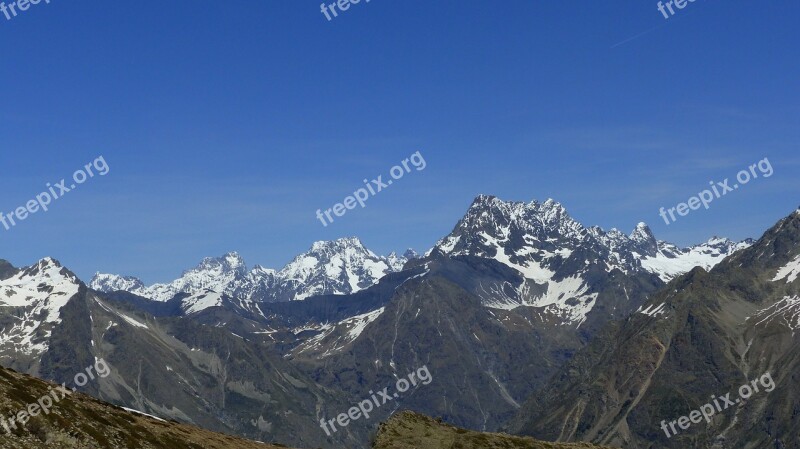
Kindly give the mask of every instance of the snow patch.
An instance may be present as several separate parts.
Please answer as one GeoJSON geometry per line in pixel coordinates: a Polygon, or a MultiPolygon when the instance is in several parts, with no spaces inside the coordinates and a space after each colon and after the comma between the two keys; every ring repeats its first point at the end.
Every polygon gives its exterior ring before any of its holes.
{"type": "Polygon", "coordinates": [[[334,324],[327,323],[322,325],[304,327],[293,331],[296,335],[303,331],[310,330],[318,330],[320,333],[310,338],[299,346],[294,352],[298,354],[311,350],[318,350],[323,349],[323,342],[337,331],[340,331],[341,335],[331,342],[325,343],[325,351],[320,357],[326,357],[339,351],[349,344],[357,339],[361,335],[368,325],[378,319],[385,312],[385,307],[346,319],[334,324]]]}
{"type": "Polygon", "coordinates": [[[211,307],[222,306],[222,294],[211,290],[206,290],[184,298],[181,302],[181,307],[187,315],[199,312],[211,307]]]}
{"type": "Polygon", "coordinates": [[[665,307],[666,303],[662,303],[657,306],[654,304],[649,305],[647,308],[643,309],[640,306],[635,313],[640,313],[652,317],[657,317],[661,315],[665,315],[666,313],[665,307]]]}
{"type": "Polygon", "coordinates": [[[776,320],[781,320],[793,333],[800,328],[800,297],[796,296],[786,296],[773,305],[756,313],[753,317],[748,317],[746,321],[751,319],[758,320],[755,324],[755,326],[772,323],[776,320]]]}
{"type": "Polygon", "coordinates": [[[779,280],[786,279],[786,283],[791,283],[795,281],[800,274],[800,255],[795,258],[786,265],[778,270],[777,274],[773,279],[774,282],[779,280]]]}
{"type": "Polygon", "coordinates": [[[133,409],[125,407],[120,407],[123,409],[131,413],[140,415],[155,419],[159,421],[166,422],[165,420],[156,416],[149,414],[133,409]]]}

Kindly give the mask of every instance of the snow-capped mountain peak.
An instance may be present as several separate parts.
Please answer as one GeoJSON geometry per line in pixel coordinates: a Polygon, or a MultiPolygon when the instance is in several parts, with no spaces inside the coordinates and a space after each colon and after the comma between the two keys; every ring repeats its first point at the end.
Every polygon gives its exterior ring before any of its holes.
{"type": "MultiPolygon", "coordinates": [[[[88,286],[96,290],[106,292],[123,290],[158,301],[166,301],[181,293],[188,293],[193,294],[205,290],[211,290],[219,292],[228,292],[230,287],[248,275],[246,263],[237,252],[231,252],[219,257],[206,257],[194,268],[184,271],[181,277],[169,283],[159,283],[146,287],[141,280],[135,277],[96,273],[88,286]]],[[[263,269],[256,273],[261,274],[263,269]]]]}
{"type": "Polygon", "coordinates": [[[350,237],[329,241],[320,241],[313,243],[310,250],[296,257],[279,272],[280,276],[288,280],[299,280],[304,279],[310,275],[322,265],[328,265],[328,273],[335,269],[329,264],[348,263],[355,263],[368,259],[378,259],[379,257],[365,247],[359,239],[354,237],[350,237]]]}
{"type": "Polygon", "coordinates": [[[247,266],[239,254],[234,251],[217,258],[208,257],[203,259],[199,265],[192,269],[185,271],[179,279],[170,284],[165,290],[169,295],[169,299],[179,292],[187,292],[194,293],[206,289],[218,292],[224,292],[229,285],[247,274],[247,266]]]}
{"type": "Polygon", "coordinates": [[[144,289],[145,287],[144,283],[139,279],[131,276],[122,276],[111,274],[105,274],[97,272],[91,280],[91,288],[100,291],[108,292],[121,290],[128,291],[138,291],[144,289]]]}
{"type": "Polygon", "coordinates": [[[656,274],[665,282],[698,266],[709,269],[737,250],[749,246],[748,242],[737,244],[726,239],[712,239],[707,243],[683,249],[665,242],[658,242],[646,223],[638,223],[631,233],[627,234],[613,228],[608,231],[596,226],[587,228],[572,218],[561,204],[551,199],[541,203],[534,201],[528,203],[503,201],[493,196],[479,195],[450,234],[439,241],[427,255],[435,253],[446,256],[466,255],[493,259],[517,271],[526,281],[515,287],[517,300],[497,302],[496,298],[485,297],[487,302],[503,308],[527,305],[546,307],[567,321],[578,323],[583,321],[593,306],[596,296],[592,279],[598,279],[598,271],[612,272],[617,269],[627,275],[656,274]]]}
{"type": "MultiPolygon", "coordinates": [[[[321,241],[313,243],[308,251],[299,255],[279,271],[257,265],[249,270],[244,260],[238,253],[232,252],[216,258],[209,257],[202,260],[195,268],[185,271],[181,277],[169,283],[146,286],[137,278],[103,274],[96,274],[89,286],[100,291],[124,290],[145,297],[160,301],[166,301],[181,293],[190,294],[189,299],[210,292],[223,293],[244,303],[264,301],[273,302],[303,299],[316,295],[353,293],[370,286],[386,274],[401,269],[409,257],[392,255],[385,257],[379,256],[366,248],[358,238],[351,237],[330,241],[321,241]]],[[[405,254],[417,254],[412,251],[405,254]]]]}
{"type": "Polygon", "coordinates": [[[60,321],[60,309],[80,291],[81,282],[75,274],[65,268],[55,259],[47,257],[30,266],[20,270],[9,278],[0,281],[0,307],[12,307],[18,309],[17,316],[18,320],[4,329],[0,336],[0,346],[13,345],[19,351],[30,354],[38,354],[47,350],[47,341],[52,325],[60,321]]]}
{"type": "Polygon", "coordinates": [[[668,242],[659,241],[657,253],[641,260],[643,268],[658,275],[663,281],[668,281],[697,267],[701,267],[708,270],[715,266],[728,256],[753,244],[753,240],[747,239],[741,242],[734,242],[727,238],[721,238],[716,236],[703,243],[685,248],[680,248],[668,242]]]}
{"type": "Polygon", "coordinates": [[[650,228],[644,222],[640,222],[632,232],[629,237],[632,241],[639,243],[652,242],[656,241],[654,236],[650,228]]]}
{"type": "Polygon", "coordinates": [[[398,256],[396,252],[391,252],[386,258],[388,264],[392,271],[396,272],[401,271],[406,262],[410,260],[416,259],[420,257],[420,256],[415,250],[411,249],[407,249],[402,256],[398,256]]]}
{"type": "Polygon", "coordinates": [[[352,237],[329,241],[315,242],[309,251],[298,256],[283,268],[277,275],[284,289],[302,289],[292,299],[304,299],[311,296],[325,294],[349,294],[371,286],[387,273],[399,271],[408,259],[394,255],[386,257],[379,256],[366,248],[358,238],[352,237]]]}
{"type": "Polygon", "coordinates": [[[500,242],[509,241],[511,245],[519,248],[531,245],[547,245],[550,240],[568,240],[575,244],[582,240],[586,230],[582,225],[570,217],[565,208],[551,198],[542,203],[535,201],[528,203],[503,201],[494,196],[480,195],[473,202],[462,219],[458,223],[451,234],[439,241],[433,249],[448,255],[470,254],[475,255],[486,255],[485,235],[500,242]]]}
{"type": "Polygon", "coordinates": [[[184,277],[187,273],[198,272],[208,273],[217,277],[229,273],[235,273],[240,275],[244,274],[247,270],[246,264],[243,258],[236,252],[230,252],[220,257],[215,258],[211,257],[204,258],[198,266],[191,270],[184,272],[184,277]]]}
{"type": "Polygon", "coordinates": [[[0,282],[0,306],[28,306],[45,300],[52,295],[59,296],[71,296],[78,292],[80,281],[77,276],[65,268],[55,259],[47,257],[30,266],[20,270],[14,275],[0,282]]]}

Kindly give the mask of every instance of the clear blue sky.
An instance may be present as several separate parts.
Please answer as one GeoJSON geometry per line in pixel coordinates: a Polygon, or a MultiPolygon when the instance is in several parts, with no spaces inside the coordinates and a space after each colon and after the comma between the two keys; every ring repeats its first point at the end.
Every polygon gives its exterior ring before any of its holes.
{"type": "Polygon", "coordinates": [[[800,121],[800,52],[798,48],[800,4],[787,0],[766,2],[698,0],[666,21],[652,1],[510,1],[497,2],[364,0],[329,23],[315,1],[242,0],[229,2],[188,0],[118,2],[53,0],[32,7],[9,22],[0,15],[0,162],[0,210],[7,213],[101,154],[111,169],[8,231],[0,227],[0,257],[22,266],[49,254],[87,279],[96,271],[138,275],[148,282],[169,280],[204,257],[237,249],[249,263],[278,268],[316,241],[356,235],[379,254],[412,247],[423,251],[452,229],[475,195],[485,193],[516,200],[555,198],[584,224],[629,231],[641,220],[651,225],[657,237],[688,246],[716,234],[738,239],[757,235],[800,204],[800,121]],[[759,179],[667,227],[657,213],[660,206],[671,207],[766,156],[776,171],[770,179],[759,179]],[[419,149],[428,168],[412,173],[325,228],[313,214],[331,205],[419,149]]]}

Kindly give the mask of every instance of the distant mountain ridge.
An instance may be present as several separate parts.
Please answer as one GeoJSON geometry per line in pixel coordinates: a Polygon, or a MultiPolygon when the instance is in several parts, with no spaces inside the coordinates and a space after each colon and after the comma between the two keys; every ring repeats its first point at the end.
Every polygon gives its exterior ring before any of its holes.
{"type": "MultiPolygon", "coordinates": [[[[137,278],[98,274],[88,288],[62,267],[50,258],[22,270],[0,261],[0,313],[3,365],[49,379],[62,380],[96,356],[109,361],[119,372],[88,393],[137,410],[255,439],[309,447],[337,448],[345,442],[364,442],[378,420],[387,418],[391,408],[376,412],[374,420],[355,425],[329,439],[315,426],[324,403],[326,416],[365,396],[370,386],[390,385],[396,376],[427,363],[437,381],[403,398],[403,406],[475,430],[498,431],[549,378],[608,323],[639,313],[661,313],[648,299],[666,286],[667,275],[691,269],[698,260],[703,268],[716,264],[739,245],[722,238],[685,250],[657,240],[643,223],[630,234],[580,225],[555,201],[516,203],[483,196],[477,198],[456,227],[422,258],[413,253],[378,257],[355,238],[317,243],[278,272],[258,266],[249,269],[238,253],[206,259],[171,283],[146,286],[137,278]],[[659,256],[665,260],[659,271],[644,265],[659,256]],[[57,318],[46,320],[52,308],[60,310],[57,318]],[[32,350],[26,339],[45,350],[32,350]]],[[[786,278],[793,278],[795,267],[786,265],[786,278]]]]}
{"type": "Polygon", "coordinates": [[[182,276],[169,283],[160,283],[147,286],[136,277],[97,273],[89,283],[90,288],[103,292],[126,291],[157,301],[167,301],[182,293],[194,295],[207,291],[222,293],[246,304],[260,302],[278,302],[304,299],[311,296],[333,294],[351,294],[373,285],[386,274],[399,271],[408,260],[419,256],[410,248],[401,257],[394,253],[387,256],[379,256],[366,248],[358,238],[351,237],[330,241],[315,242],[308,251],[296,257],[279,271],[257,265],[249,270],[243,258],[236,251],[217,258],[207,257],[195,268],[185,271],[182,276]]]}
{"type": "MultiPolygon", "coordinates": [[[[704,243],[685,248],[656,239],[647,225],[640,222],[629,236],[613,228],[607,232],[598,226],[586,227],[572,218],[561,204],[551,199],[541,202],[507,202],[490,195],[479,195],[451,233],[439,241],[425,256],[435,253],[451,257],[467,255],[494,259],[515,270],[547,292],[529,300],[529,303],[554,303],[568,296],[577,297],[589,295],[585,275],[593,264],[608,272],[617,269],[626,274],[640,273],[656,275],[665,282],[698,266],[708,270],[729,255],[752,244],[751,240],[740,242],[715,237],[704,243]]],[[[234,251],[218,258],[207,258],[174,281],[147,286],[136,277],[97,273],[89,283],[89,287],[102,292],[125,291],[157,301],[167,301],[182,293],[192,296],[209,291],[224,294],[240,302],[243,309],[256,310],[258,304],[306,299],[312,296],[355,293],[374,284],[386,274],[400,271],[408,261],[420,258],[412,249],[401,255],[379,256],[366,248],[358,238],[352,238],[315,242],[308,251],[296,257],[279,271],[257,265],[250,270],[239,254],[234,251]]],[[[564,305],[556,305],[579,321],[584,314],[564,305]]],[[[507,301],[493,301],[497,307],[514,307],[513,299],[510,306],[507,301]]]]}

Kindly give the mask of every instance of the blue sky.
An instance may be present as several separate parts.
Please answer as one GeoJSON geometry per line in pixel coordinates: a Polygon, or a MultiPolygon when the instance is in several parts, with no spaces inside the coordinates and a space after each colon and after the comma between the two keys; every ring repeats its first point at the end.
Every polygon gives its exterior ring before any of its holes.
{"type": "Polygon", "coordinates": [[[138,275],[148,282],[171,280],[203,257],[238,250],[249,263],[279,268],[315,241],[354,235],[379,254],[412,247],[423,251],[452,229],[476,194],[487,193],[511,200],[557,199],[582,223],[629,231],[641,220],[651,225],[657,237],[688,246],[719,234],[737,239],[758,235],[799,205],[800,57],[797,22],[800,4],[786,0],[770,2],[697,0],[667,21],[650,1],[555,2],[514,0],[498,2],[364,0],[328,23],[315,1],[244,0],[225,2],[190,0],[120,2],[52,0],[35,6],[9,21],[0,15],[0,165],[0,211],[8,213],[101,154],[111,169],[106,176],[94,178],[10,230],[0,229],[0,257],[25,266],[46,255],[56,257],[86,280],[96,271],[138,275]],[[659,206],[670,207],[767,156],[775,175],[759,179],[668,226],[658,215],[659,206]],[[426,158],[427,169],[410,174],[326,228],[315,217],[316,209],[329,207],[418,150],[426,158]]]}

